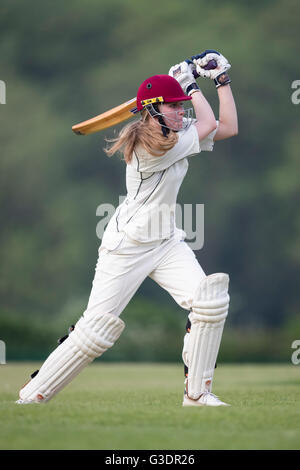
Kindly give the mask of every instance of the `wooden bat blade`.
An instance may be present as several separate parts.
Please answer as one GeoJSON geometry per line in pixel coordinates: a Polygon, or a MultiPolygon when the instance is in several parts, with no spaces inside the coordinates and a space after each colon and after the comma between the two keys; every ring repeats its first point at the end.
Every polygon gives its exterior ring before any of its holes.
{"type": "Polygon", "coordinates": [[[118,124],[124,121],[129,119],[134,116],[133,110],[135,110],[136,106],[136,97],[130,100],[101,114],[90,119],[77,124],[72,127],[73,132],[79,135],[86,135],[94,133],[118,124]]]}

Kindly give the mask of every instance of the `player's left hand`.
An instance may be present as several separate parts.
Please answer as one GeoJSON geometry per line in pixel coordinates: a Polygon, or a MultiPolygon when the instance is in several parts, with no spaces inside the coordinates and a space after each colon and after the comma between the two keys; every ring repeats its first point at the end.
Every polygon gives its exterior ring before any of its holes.
{"type": "Polygon", "coordinates": [[[202,77],[207,78],[214,80],[217,87],[231,82],[226,72],[231,68],[231,64],[228,61],[223,55],[218,52],[214,50],[207,50],[198,55],[192,56],[192,60],[195,65],[197,74],[202,77]],[[216,61],[217,67],[213,69],[206,69],[208,63],[212,60],[216,61]]]}

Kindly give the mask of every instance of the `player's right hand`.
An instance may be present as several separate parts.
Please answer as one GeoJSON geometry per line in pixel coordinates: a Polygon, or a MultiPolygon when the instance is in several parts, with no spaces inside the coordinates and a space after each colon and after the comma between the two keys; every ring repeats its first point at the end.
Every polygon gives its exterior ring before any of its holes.
{"type": "Polygon", "coordinates": [[[225,72],[231,68],[231,66],[228,61],[223,55],[218,52],[214,50],[207,50],[198,55],[192,56],[192,60],[196,67],[196,71],[198,75],[205,78],[209,78],[214,80],[221,74],[225,72]],[[217,62],[217,67],[209,70],[205,69],[209,61],[214,60],[217,62]]]}

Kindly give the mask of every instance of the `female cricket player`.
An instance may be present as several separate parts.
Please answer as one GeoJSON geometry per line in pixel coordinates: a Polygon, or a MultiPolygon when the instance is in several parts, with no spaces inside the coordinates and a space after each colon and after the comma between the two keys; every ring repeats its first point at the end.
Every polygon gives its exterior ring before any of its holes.
{"type": "Polygon", "coordinates": [[[186,234],[175,226],[175,210],[177,194],[188,169],[188,158],[202,151],[212,151],[215,141],[237,135],[237,114],[227,72],[230,66],[226,58],[216,51],[208,50],[170,68],[169,75],[156,75],[145,80],[140,86],[137,93],[137,110],[140,114],[140,119],[127,125],[106,151],[109,157],[121,150],[126,162],[127,197],[119,206],[110,221],[103,236],[91,292],[86,310],[76,324],[73,330],[50,355],[40,369],[20,391],[19,404],[47,402],[68,383],[89,363],[101,355],[117,341],[125,326],[120,316],[128,303],[147,276],[167,291],[182,308],[189,311],[187,332],[185,336],[182,355],[186,370],[183,406],[221,406],[227,405],[212,393],[212,383],[216,361],[229,305],[228,285],[230,277],[225,273],[205,274],[193,252],[184,240],[186,234]],[[210,106],[196,82],[195,75],[214,80],[219,98],[219,119],[217,122],[210,106]],[[208,65],[212,59],[216,61],[216,68],[209,70],[208,65]],[[182,105],[189,100],[193,106],[186,111],[182,105]],[[191,118],[194,109],[196,119],[191,118]]]}

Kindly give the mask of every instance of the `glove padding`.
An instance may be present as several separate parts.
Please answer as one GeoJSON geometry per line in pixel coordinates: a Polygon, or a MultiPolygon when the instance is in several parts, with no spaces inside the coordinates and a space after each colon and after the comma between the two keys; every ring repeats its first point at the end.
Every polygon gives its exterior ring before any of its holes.
{"type": "Polygon", "coordinates": [[[209,78],[215,81],[216,87],[230,83],[231,81],[229,77],[226,72],[231,68],[231,66],[228,61],[223,55],[218,52],[214,50],[207,50],[202,53],[191,57],[196,68],[196,73],[200,76],[204,78],[209,78]],[[215,60],[217,64],[217,67],[213,69],[205,69],[209,61],[215,60]]]}
{"type": "Polygon", "coordinates": [[[195,90],[199,90],[199,87],[196,82],[195,78],[193,74],[193,70],[195,70],[195,65],[190,61],[184,61],[171,67],[168,74],[177,80],[184,92],[186,94],[190,96],[195,90]]]}

